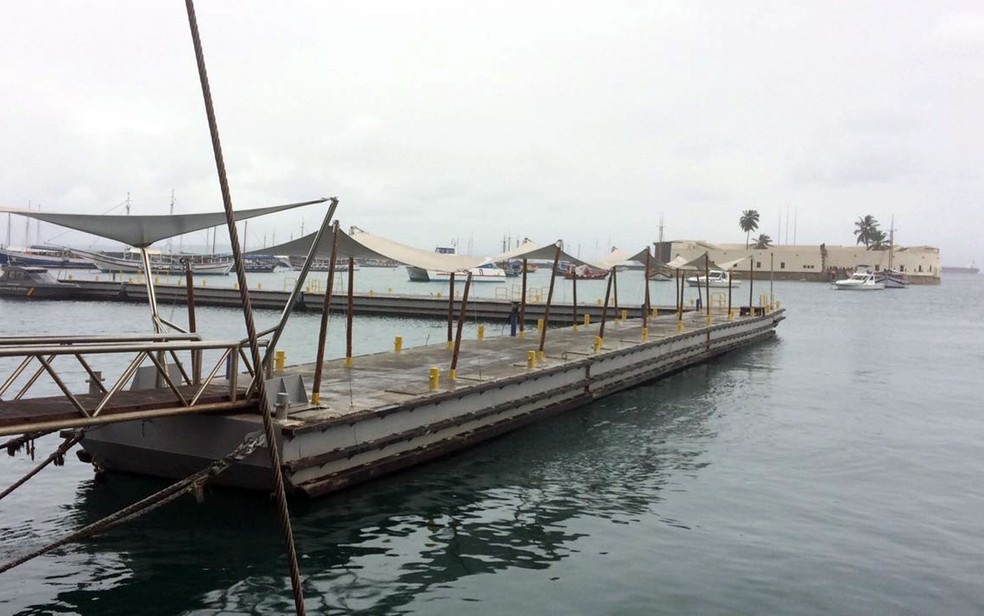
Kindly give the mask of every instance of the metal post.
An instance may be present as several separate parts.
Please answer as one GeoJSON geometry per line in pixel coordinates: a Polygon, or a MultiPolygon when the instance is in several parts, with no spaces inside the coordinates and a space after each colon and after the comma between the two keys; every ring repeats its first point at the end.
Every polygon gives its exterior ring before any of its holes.
{"type": "Polygon", "coordinates": [[[467,303],[472,277],[471,270],[467,275],[462,301],[457,323],[457,330],[454,342],[453,352],[450,370],[450,377],[452,381],[456,378],[456,372],[459,356],[464,322],[466,318],[467,303]]]}
{"type": "Polygon", "coordinates": [[[523,270],[522,273],[521,296],[519,314],[519,325],[520,337],[523,337],[525,330],[525,314],[527,290],[527,258],[524,257],[522,261],[523,270]]]}
{"type": "MultiPolygon", "coordinates": [[[[197,330],[194,293],[194,281],[192,268],[189,260],[184,259],[185,268],[186,288],[189,325],[189,332],[194,334],[197,330]]],[[[200,384],[201,374],[201,365],[202,355],[200,350],[193,350],[191,353],[193,384],[200,384]]]]}
{"type": "Polygon", "coordinates": [[[552,269],[548,292],[547,302],[544,309],[543,326],[541,330],[538,352],[542,359],[544,351],[546,334],[549,321],[549,315],[555,283],[556,275],[556,270],[558,265],[561,249],[559,241],[556,246],[555,256],[552,269]]]}
{"type": "Polygon", "coordinates": [[[711,315],[710,289],[709,266],[709,257],[708,253],[705,253],[705,280],[706,302],[706,314],[709,318],[711,315]]]}
{"type": "Polygon", "coordinates": [[[354,259],[349,256],[348,263],[348,286],[347,309],[346,349],[346,358],[345,362],[346,366],[352,366],[353,346],[353,323],[354,301],[354,259]]]}
{"type": "Polygon", "coordinates": [[[749,280],[749,316],[753,316],[753,293],[754,263],[754,257],[752,257],[750,261],[749,280]]]}
{"type": "Polygon", "coordinates": [[[612,289],[614,274],[614,268],[611,269],[606,286],[606,291],[601,322],[598,337],[602,339],[604,338],[604,332],[607,319],[609,301],[612,289]]]}
{"type": "Polygon", "coordinates": [[[613,306],[616,316],[616,321],[619,317],[618,291],[617,286],[617,267],[613,265],[611,271],[613,292],[612,301],[613,306]]]}
{"type": "Polygon", "coordinates": [[[572,278],[572,299],[573,303],[572,310],[573,310],[572,321],[573,327],[576,329],[578,325],[578,314],[577,291],[577,277],[575,274],[572,278]]]}
{"type": "Polygon", "coordinates": [[[145,278],[145,285],[147,289],[148,299],[152,315],[152,319],[155,333],[161,333],[164,328],[160,318],[152,276],[152,267],[150,261],[149,254],[146,247],[139,247],[145,278]]]}
{"type": "Polygon", "coordinates": [[[449,348],[453,345],[454,303],[455,277],[455,272],[451,271],[449,279],[449,292],[448,305],[447,328],[447,344],[449,348]]]}
{"type": "Polygon", "coordinates": [[[321,381],[327,337],[331,298],[333,293],[333,285],[337,255],[339,224],[336,220],[333,227],[332,244],[326,286],[319,336],[319,340],[312,385],[312,404],[316,405],[320,404],[320,395],[321,381]]]}
{"type": "Polygon", "coordinates": [[[645,286],[644,299],[644,303],[642,319],[642,324],[643,328],[648,327],[648,321],[650,310],[650,261],[651,257],[648,248],[646,256],[644,282],[645,286]]]}

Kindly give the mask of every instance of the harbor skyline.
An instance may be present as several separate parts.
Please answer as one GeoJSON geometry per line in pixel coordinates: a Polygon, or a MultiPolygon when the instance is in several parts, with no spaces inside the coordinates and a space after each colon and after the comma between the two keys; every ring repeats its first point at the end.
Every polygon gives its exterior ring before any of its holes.
{"type": "MultiPolygon", "coordinates": [[[[275,6],[200,7],[213,72],[235,203],[243,208],[321,196],[340,196],[339,219],[388,237],[410,229],[423,246],[488,239],[476,252],[493,252],[503,234],[529,236],[544,244],[561,237],[586,251],[621,226],[629,231],[613,243],[642,245],[656,238],[659,213],[665,214],[667,237],[737,242],[745,236],[736,225],[742,209],[758,209],[763,233],[784,237],[794,217],[798,244],[850,244],[856,217],[871,214],[884,223],[894,214],[899,244],[939,246],[951,264],[981,260],[974,243],[982,186],[973,164],[982,130],[974,119],[982,87],[978,58],[984,51],[984,11],[971,1],[898,9],[893,3],[872,1],[832,10],[825,2],[783,7],[755,4],[563,6],[540,2],[525,4],[523,21],[495,4],[296,4],[289,13],[275,6]]],[[[217,211],[220,203],[214,183],[183,14],[168,2],[133,4],[13,6],[0,30],[0,48],[8,59],[0,70],[6,89],[0,156],[18,163],[3,166],[3,206],[99,214],[121,206],[129,192],[135,213],[167,214],[173,188],[178,212],[217,211]]],[[[316,223],[316,215],[288,219],[265,232],[282,239],[316,223]]],[[[250,244],[263,237],[251,229],[250,244]]]]}

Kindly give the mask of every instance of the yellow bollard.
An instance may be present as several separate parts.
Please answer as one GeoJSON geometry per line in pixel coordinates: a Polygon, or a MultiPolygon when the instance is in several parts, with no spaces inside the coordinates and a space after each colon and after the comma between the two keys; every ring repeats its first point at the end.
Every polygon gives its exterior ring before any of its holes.
{"type": "Polygon", "coordinates": [[[643,327],[642,330],[642,340],[647,342],[649,334],[648,327],[643,327]]]}
{"type": "Polygon", "coordinates": [[[706,317],[706,323],[707,325],[711,325],[713,321],[713,315],[709,314],[706,317]]]}
{"type": "Polygon", "coordinates": [[[544,361],[545,357],[545,352],[543,351],[538,351],[537,353],[537,357],[538,361],[544,361]]]}
{"type": "Polygon", "coordinates": [[[320,404],[320,392],[313,392],[311,398],[311,403],[316,406],[320,404]]]}
{"type": "Polygon", "coordinates": [[[392,287],[389,287],[388,289],[388,293],[391,294],[392,294],[393,290],[392,287]]]}
{"type": "Polygon", "coordinates": [[[285,352],[281,350],[277,350],[275,354],[275,371],[283,371],[285,366],[285,352]]]}
{"type": "Polygon", "coordinates": [[[676,325],[677,332],[683,332],[684,330],[684,323],[682,319],[677,321],[677,327],[676,325]]]}
{"type": "Polygon", "coordinates": [[[518,332],[518,338],[521,340],[525,339],[525,330],[518,332]]]}
{"type": "Polygon", "coordinates": [[[542,331],[543,329],[543,320],[542,318],[537,320],[537,331],[542,331]]]}
{"type": "Polygon", "coordinates": [[[484,340],[484,324],[480,324],[478,325],[477,336],[479,341],[484,340]]]}
{"type": "Polygon", "coordinates": [[[374,297],[374,292],[371,288],[368,293],[369,298],[374,297]]]}
{"type": "Polygon", "coordinates": [[[437,298],[440,299],[443,297],[441,292],[438,292],[437,294],[437,298]]]}
{"type": "Polygon", "coordinates": [[[596,301],[596,305],[600,306],[602,305],[602,301],[601,299],[597,299],[596,301]]]}
{"type": "Polygon", "coordinates": [[[579,327],[577,323],[575,321],[572,326],[572,330],[575,332],[579,331],[579,327]]]}
{"type": "Polygon", "coordinates": [[[591,319],[589,313],[588,313],[584,315],[583,323],[585,327],[590,326],[591,319]]]}
{"type": "Polygon", "coordinates": [[[447,343],[447,349],[452,349],[454,344],[452,340],[448,340],[447,343]]]}
{"type": "Polygon", "coordinates": [[[529,350],[527,354],[527,369],[531,369],[535,368],[536,364],[536,352],[533,350],[529,350]]]}
{"type": "Polygon", "coordinates": [[[596,352],[600,350],[602,348],[603,344],[603,339],[600,337],[596,336],[594,340],[593,349],[596,352]]]}
{"type": "Polygon", "coordinates": [[[351,368],[353,364],[353,359],[350,355],[345,358],[345,362],[344,364],[346,368],[351,368]]]}
{"type": "Polygon", "coordinates": [[[431,367],[429,370],[429,389],[433,391],[437,390],[439,385],[439,380],[440,372],[439,368],[435,367],[431,367]]]}
{"type": "Polygon", "coordinates": [[[727,321],[734,321],[735,312],[733,309],[728,311],[727,321]]]}
{"type": "Polygon", "coordinates": [[[396,336],[394,340],[394,351],[397,353],[401,352],[402,350],[403,339],[402,336],[396,336]]]}
{"type": "Polygon", "coordinates": [[[627,310],[622,308],[620,316],[621,320],[627,320],[628,316],[627,315],[627,310]]]}
{"type": "Polygon", "coordinates": [[[456,369],[450,369],[449,372],[449,378],[452,382],[456,380],[456,369]]]}

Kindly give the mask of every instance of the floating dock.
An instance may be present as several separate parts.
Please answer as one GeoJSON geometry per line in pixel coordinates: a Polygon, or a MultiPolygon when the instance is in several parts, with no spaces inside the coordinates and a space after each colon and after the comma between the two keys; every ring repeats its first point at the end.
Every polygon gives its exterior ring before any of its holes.
{"type": "MultiPolygon", "coordinates": [[[[277,436],[288,489],[310,496],[322,495],[467,447],[549,415],[556,414],[774,336],[777,325],[785,318],[784,310],[757,309],[743,316],[688,314],[679,322],[675,315],[650,319],[645,333],[640,320],[609,321],[606,339],[598,347],[597,327],[550,329],[542,357],[537,354],[539,335],[530,331],[525,338],[508,336],[462,341],[455,379],[448,373],[452,352],[445,343],[325,362],[318,406],[307,401],[314,373],[314,365],[296,365],[276,370],[267,384],[268,396],[278,396],[277,436]]],[[[231,412],[177,415],[89,427],[81,441],[85,456],[100,468],[172,478],[186,477],[230,452],[247,437],[262,430],[262,418],[254,401],[250,407],[231,412]]],[[[268,453],[259,449],[218,478],[219,483],[248,489],[271,490],[268,453]]]]}
{"type": "MultiPolygon", "coordinates": [[[[362,315],[446,318],[448,313],[448,297],[439,293],[433,296],[368,292],[353,294],[353,312],[362,315]]],[[[78,287],[74,299],[102,301],[120,301],[147,304],[147,290],[143,282],[71,280],[78,287]]],[[[473,296],[468,301],[468,318],[495,319],[506,322],[518,298],[477,298],[473,296]]],[[[207,286],[194,286],[194,301],[197,306],[242,307],[238,288],[207,286]]],[[[291,292],[251,288],[249,294],[253,309],[283,309],[291,292]]],[[[170,305],[187,303],[187,288],[182,285],[154,284],[158,303],[170,305]]],[[[319,312],[323,309],[324,291],[320,289],[311,289],[300,294],[294,310],[319,312]]],[[[573,323],[575,312],[572,304],[554,303],[550,308],[553,323],[573,323]]],[[[586,313],[595,323],[602,317],[603,305],[596,303],[578,303],[576,314],[580,322],[586,313]]],[[[531,323],[543,317],[545,304],[541,301],[527,301],[525,313],[526,320],[531,323]]],[[[641,318],[642,305],[620,305],[616,311],[611,305],[607,308],[609,315],[620,315],[624,309],[628,318],[641,318]]],[[[331,310],[341,312],[347,310],[347,295],[336,291],[331,297],[331,310]]],[[[673,314],[676,309],[672,306],[652,306],[658,315],[673,314]]],[[[455,297],[455,313],[460,309],[460,297],[455,297]]]]}

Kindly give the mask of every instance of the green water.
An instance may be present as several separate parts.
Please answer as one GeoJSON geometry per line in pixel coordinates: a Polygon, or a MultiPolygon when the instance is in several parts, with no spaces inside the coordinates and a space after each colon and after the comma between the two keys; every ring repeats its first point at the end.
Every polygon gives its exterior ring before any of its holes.
{"type": "MultiPolygon", "coordinates": [[[[313,502],[296,502],[292,510],[309,614],[976,614],[984,612],[984,487],[984,420],[980,387],[984,369],[984,278],[953,275],[940,286],[871,293],[835,292],[821,284],[776,283],[775,292],[789,312],[776,339],[542,422],[464,453],[313,502]]],[[[258,495],[212,489],[202,505],[188,498],[100,538],[70,546],[0,576],[0,614],[283,614],[294,610],[280,535],[269,499],[258,495]]],[[[65,467],[48,471],[0,504],[0,557],[15,555],[108,514],[163,484],[125,476],[94,484],[90,469],[71,457],[65,467]]],[[[3,336],[43,322],[50,332],[82,319],[92,330],[146,329],[145,314],[138,306],[0,303],[3,336]]],[[[443,340],[442,323],[359,318],[356,331],[359,351],[385,350],[397,334],[413,345],[443,340]]],[[[289,353],[305,362],[302,344],[316,331],[317,315],[299,315],[288,336],[289,353]]],[[[0,461],[4,486],[31,466],[31,461],[22,455],[0,461]]],[[[217,328],[239,317],[233,310],[202,310],[199,321],[217,328]]],[[[338,355],[342,333],[335,328],[330,350],[338,355]]],[[[44,440],[37,447],[46,454],[57,441],[44,440]]],[[[672,287],[657,291],[672,303],[672,287]]]]}

